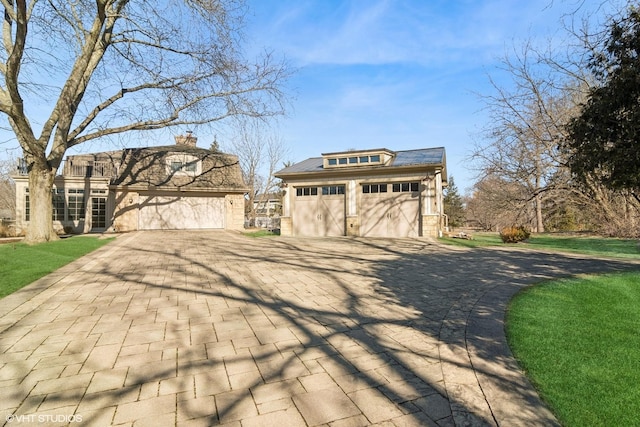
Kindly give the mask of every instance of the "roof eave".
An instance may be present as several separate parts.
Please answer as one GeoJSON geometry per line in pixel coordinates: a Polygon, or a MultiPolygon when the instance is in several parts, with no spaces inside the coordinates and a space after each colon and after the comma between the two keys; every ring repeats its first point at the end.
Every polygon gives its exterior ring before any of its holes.
{"type": "Polygon", "coordinates": [[[407,173],[411,172],[422,173],[426,170],[444,170],[445,166],[442,162],[435,164],[423,164],[395,166],[382,166],[364,168],[360,167],[323,169],[324,170],[284,173],[277,173],[273,175],[276,177],[284,180],[309,179],[316,178],[341,177],[346,177],[366,175],[390,175],[407,173]]]}

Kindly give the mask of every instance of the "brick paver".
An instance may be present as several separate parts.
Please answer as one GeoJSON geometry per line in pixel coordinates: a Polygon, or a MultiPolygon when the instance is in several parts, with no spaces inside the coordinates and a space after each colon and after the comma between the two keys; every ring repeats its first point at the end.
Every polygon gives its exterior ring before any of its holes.
{"type": "Polygon", "coordinates": [[[553,425],[557,423],[523,376],[508,350],[503,333],[503,316],[510,297],[522,287],[549,278],[581,273],[639,268],[636,261],[601,260],[567,255],[499,249],[465,250],[442,246],[428,240],[272,238],[254,239],[223,231],[133,232],[2,300],[0,315],[0,419],[30,425],[211,426],[360,426],[553,425]]]}

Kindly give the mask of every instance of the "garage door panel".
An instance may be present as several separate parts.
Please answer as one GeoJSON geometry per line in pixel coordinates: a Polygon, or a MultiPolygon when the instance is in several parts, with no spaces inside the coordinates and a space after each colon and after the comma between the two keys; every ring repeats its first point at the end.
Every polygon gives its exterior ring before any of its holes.
{"type": "Polygon", "coordinates": [[[388,219],[390,215],[390,205],[388,202],[388,195],[384,194],[369,194],[363,195],[361,203],[361,235],[372,237],[386,237],[387,235],[388,219]]]}
{"type": "Polygon", "coordinates": [[[200,197],[166,196],[152,195],[145,198],[140,205],[139,224],[139,229],[197,229],[224,228],[225,206],[223,197],[200,197]]]}
{"type": "Polygon", "coordinates": [[[419,197],[411,193],[378,193],[376,194],[362,194],[361,201],[361,235],[369,237],[415,237],[419,236],[419,224],[420,218],[419,197]]]}
{"type": "Polygon", "coordinates": [[[397,228],[397,235],[400,237],[418,237],[419,213],[419,205],[417,199],[409,199],[405,198],[404,200],[400,200],[394,207],[392,215],[392,222],[397,228]]]}
{"type": "Polygon", "coordinates": [[[318,190],[316,194],[312,195],[296,196],[293,229],[294,235],[301,236],[344,236],[346,217],[344,191],[340,194],[322,194],[322,190],[318,190]]]}
{"type": "Polygon", "coordinates": [[[344,197],[329,196],[320,198],[320,211],[323,220],[318,224],[324,229],[319,231],[321,236],[343,236],[345,233],[345,202],[344,197]]]}
{"type": "Polygon", "coordinates": [[[294,223],[294,234],[300,236],[313,236],[317,235],[315,230],[317,219],[317,203],[316,196],[312,198],[299,198],[296,202],[295,208],[296,210],[295,215],[296,219],[294,223]]]}

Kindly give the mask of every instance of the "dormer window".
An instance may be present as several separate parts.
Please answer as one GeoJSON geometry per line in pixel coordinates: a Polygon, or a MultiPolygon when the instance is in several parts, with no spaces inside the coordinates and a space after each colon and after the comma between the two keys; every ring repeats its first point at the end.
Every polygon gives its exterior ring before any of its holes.
{"type": "Polygon", "coordinates": [[[386,164],[395,157],[395,153],[385,149],[379,149],[377,150],[354,151],[339,153],[322,154],[324,159],[323,164],[324,168],[343,167],[352,167],[363,166],[384,165],[386,164]]]}
{"type": "Polygon", "coordinates": [[[189,155],[179,155],[171,155],[168,160],[168,165],[170,174],[175,175],[185,174],[186,175],[194,176],[200,172],[201,168],[201,162],[197,157],[189,155]]]}

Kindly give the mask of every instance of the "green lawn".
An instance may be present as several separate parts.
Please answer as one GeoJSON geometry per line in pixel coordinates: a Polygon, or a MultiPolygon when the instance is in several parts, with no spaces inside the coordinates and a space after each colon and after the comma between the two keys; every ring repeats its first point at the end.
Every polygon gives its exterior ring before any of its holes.
{"type": "MultiPolygon", "coordinates": [[[[624,239],[600,237],[578,236],[571,236],[559,234],[543,233],[541,234],[532,234],[531,238],[524,242],[513,244],[507,244],[510,246],[546,250],[556,250],[572,252],[595,255],[600,255],[620,257],[640,257],[640,251],[638,248],[639,241],[634,239],[624,239]]],[[[441,242],[455,245],[469,247],[481,247],[507,245],[502,242],[498,233],[478,233],[473,235],[473,240],[469,240],[449,238],[440,238],[441,242]]]]}
{"type": "Polygon", "coordinates": [[[262,237],[275,236],[279,235],[279,232],[267,230],[268,229],[258,229],[260,230],[249,231],[243,232],[244,235],[250,237],[262,237]]]}
{"type": "Polygon", "coordinates": [[[108,243],[114,239],[100,239],[96,236],[76,236],[53,242],[49,242],[31,246],[21,243],[9,243],[0,245],[0,298],[6,296],[84,255],[108,243]]]}
{"type": "Polygon", "coordinates": [[[495,246],[503,244],[498,233],[483,232],[481,233],[472,233],[473,239],[471,240],[462,239],[447,237],[443,237],[439,239],[439,241],[456,246],[471,247],[471,248],[480,247],[495,246]]]}
{"type": "Polygon", "coordinates": [[[555,281],[528,288],[520,293],[512,300],[507,315],[507,336],[512,350],[523,368],[544,399],[556,414],[561,423],[566,426],[640,426],[640,314],[640,272],[605,275],[555,281]]]}

